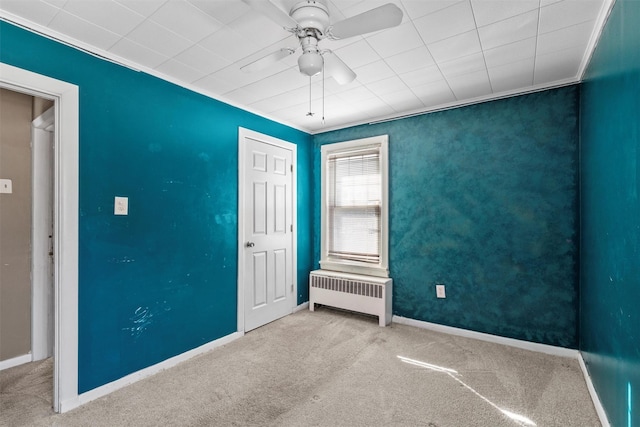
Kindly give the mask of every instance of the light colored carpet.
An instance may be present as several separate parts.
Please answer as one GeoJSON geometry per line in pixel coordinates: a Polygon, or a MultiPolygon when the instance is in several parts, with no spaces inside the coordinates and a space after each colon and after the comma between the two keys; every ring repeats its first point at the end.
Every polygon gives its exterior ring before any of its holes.
{"type": "MultiPolygon", "coordinates": [[[[0,373],[1,401],[0,424],[14,426],[157,426],[427,426],[431,427],[490,426],[600,426],[577,361],[400,325],[380,329],[375,318],[320,308],[316,312],[302,311],[250,332],[242,338],[64,414],[52,414],[49,399],[43,398],[42,385],[51,381],[51,373],[36,380],[36,372],[16,381],[18,367],[0,373]]],[[[51,366],[46,361],[36,371],[51,366]]]]}

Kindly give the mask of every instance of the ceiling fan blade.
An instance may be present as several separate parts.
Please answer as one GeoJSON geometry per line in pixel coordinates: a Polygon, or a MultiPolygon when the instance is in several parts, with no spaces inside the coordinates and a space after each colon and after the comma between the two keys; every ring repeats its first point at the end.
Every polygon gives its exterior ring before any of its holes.
{"type": "Polygon", "coordinates": [[[400,24],[402,20],[403,14],[402,10],[394,4],[389,3],[384,5],[346,19],[338,22],[330,27],[328,31],[330,37],[336,39],[342,39],[355,36],[396,26],[400,24]]]}
{"type": "Polygon", "coordinates": [[[280,50],[273,52],[246,65],[241,67],[240,69],[245,72],[253,72],[258,71],[264,69],[273,64],[294,53],[295,49],[285,48],[280,49],[280,50]]]}
{"type": "Polygon", "coordinates": [[[325,69],[326,73],[332,77],[341,85],[347,84],[352,82],[356,77],[356,73],[349,67],[334,53],[329,51],[324,54],[323,53],[325,69]]]}
{"type": "Polygon", "coordinates": [[[243,2],[264,15],[279,25],[285,28],[295,28],[298,26],[297,22],[286,13],[268,0],[242,0],[243,2]]]}

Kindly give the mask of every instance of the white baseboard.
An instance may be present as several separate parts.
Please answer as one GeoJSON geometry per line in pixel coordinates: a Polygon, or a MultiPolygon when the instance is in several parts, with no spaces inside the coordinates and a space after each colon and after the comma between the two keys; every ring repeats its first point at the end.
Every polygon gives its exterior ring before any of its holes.
{"type": "Polygon", "coordinates": [[[294,308],[292,313],[295,313],[304,310],[308,310],[309,306],[309,302],[304,302],[306,303],[303,303],[294,308]]]}
{"type": "Polygon", "coordinates": [[[531,342],[517,339],[509,338],[448,326],[402,317],[394,315],[391,322],[395,323],[402,324],[448,334],[491,342],[532,351],[558,356],[572,358],[576,358],[580,355],[578,350],[531,342]]]}
{"type": "Polygon", "coordinates": [[[168,359],[156,364],[135,372],[110,383],[101,386],[79,395],[75,398],[60,402],[60,413],[66,412],[76,408],[86,403],[102,397],[122,388],[167,369],[196,356],[207,352],[215,348],[229,343],[243,336],[245,332],[236,332],[191,350],[168,359]]]}
{"type": "Polygon", "coordinates": [[[19,356],[6,360],[0,361],[0,371],[14,367],[20,365],[31,362],[32,360],[32,354],[24,354],[26,355],[19,356]]]}
{"type": "Polygon", "coordinates": [[[593,384],[585,362],[581,354],[579,354],[578,360],[590,395],[599,418],[601,423],[603,427],[611,427],[607,417],[606,413],[593,384]]]}

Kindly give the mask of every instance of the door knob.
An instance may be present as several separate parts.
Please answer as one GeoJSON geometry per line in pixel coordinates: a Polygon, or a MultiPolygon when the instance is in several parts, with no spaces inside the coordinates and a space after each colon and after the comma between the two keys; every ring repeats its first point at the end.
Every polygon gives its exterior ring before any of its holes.
{"type": "Polygon", "coordinates": [[[249,247],[254,247],[255,245],[255,243],[253,242],[247,242],[245,246],[251,248],[249,247]]]}

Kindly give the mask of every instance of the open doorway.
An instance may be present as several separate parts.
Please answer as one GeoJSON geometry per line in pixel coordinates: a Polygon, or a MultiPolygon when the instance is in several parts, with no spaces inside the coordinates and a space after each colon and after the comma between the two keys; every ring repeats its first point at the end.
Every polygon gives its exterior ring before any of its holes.
{"type": "MultiPolygon", "coordinates": [[[[53,171],[51,180],[53,184],[53,238],[50,243],[53,247],[53,351],[53,409],[57,412],[64,412],[81,405],[81,400],[78,395],[78,185],[79,93],[78,86],[0,62],[0,87],[14,92],[52,100],[54,105],[53,114],[53,127],[49,128],[53,132],[54,148],[52,154],[53,171]]],[[[14,184],[3,180],[5,191],[14,184]]]]}
{"type": "Polygon", "coordinates": [[[55,124],[54,101],[8,89],[0,88],[0,188],[0,343],[0,369],[10,369],[28,363],[3,376],[11,375],[14,392],[20,394],[27,389],[52,407],[53,403],[53,364],[54,320],[53,240],[53,149],[55,124]]]}

